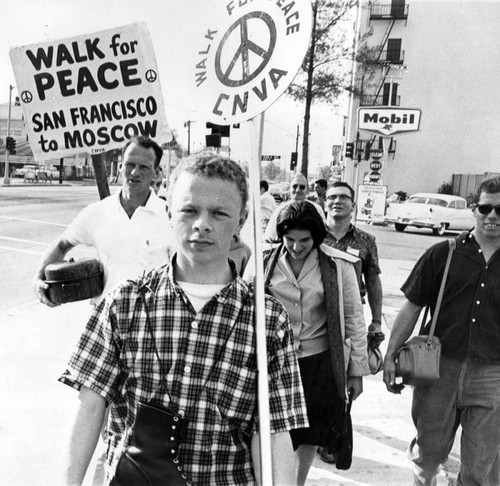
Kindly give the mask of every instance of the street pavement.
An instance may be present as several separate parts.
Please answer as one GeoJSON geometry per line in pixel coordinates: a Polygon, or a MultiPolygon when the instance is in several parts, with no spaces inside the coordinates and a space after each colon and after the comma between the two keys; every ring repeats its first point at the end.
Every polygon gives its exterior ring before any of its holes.
{"type": "MultiPolygon", "coordinates": [[[[0,402],[0,458],[1,484],[7,486],[44,486],[56,484],[56,472],[61,462],[61,452],[72,408],[77,402],[77,392],[56,382],[83,327],[90,308],[88,302],[71,303],[50,310],[34,299],[28,304],[0,313],[1,346],[0,361],[0,388],[2,395],[0,402]]],[[[405,454],[406,448],[414,433],[410,417],[411,390],[407,388],[399,395],[390,394],[386,390],[380,374],[364,379],[364,392],[353,405],[352,414],[354,433],[354,457],[350,470],[342,471],[316,458],[311,469],[306,486],[338,485],[356,485],[360,486],[383,485],[411,486],[412,482],[411,466],[405,454]]],[[[387,338],[403,296],[399,289],[414,264],[410,261],[381,259],[384,294],[384,331],[387,338]]],[[[449,462],[450,478],[446,478],[444,474],[439,477],[438,485],[453,485],[459,465],[458,447],[455,443],[449,462]]],[[[382,345],[384,352],[387,339],[382,345]]]]}

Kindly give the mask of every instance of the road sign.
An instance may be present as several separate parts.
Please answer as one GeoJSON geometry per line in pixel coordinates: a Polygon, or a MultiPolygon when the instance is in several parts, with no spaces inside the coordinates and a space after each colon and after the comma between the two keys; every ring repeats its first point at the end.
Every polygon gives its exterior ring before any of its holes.
{"type": "Polygon", "coordinates": [[[281,159],[281,156],[279,155],[262,155],[261,157],[261,161],[272,161],[276,159],[281,159]]]}
{"type": "Polygon", "coordinates": [[[285,90],[291,82],[299,69],[308,47],[312,23],[312,13],[310,0],[298,0],[288,3],[265,0],[254,0],[251,2],[245,1],[215,2],[212,11],[206,22],[205,36],[193,43],[198,52],[193,71],[193,93],[203,117],[214,123],[226,125],[247,121],[261,113],[275,101],[285,90]]]}
{"type": "Polygon", "coordinates": [[[95,154],[123,146],[124,142],[133,135],[144,135],[152,137],[160,144],[170,141],[171,137],[167,123],[154,51],[146,24],[137,23],[88,35],[12,48],[10,54],[32,150],[37,160],[57,158],[84,152],[95,154]]]}

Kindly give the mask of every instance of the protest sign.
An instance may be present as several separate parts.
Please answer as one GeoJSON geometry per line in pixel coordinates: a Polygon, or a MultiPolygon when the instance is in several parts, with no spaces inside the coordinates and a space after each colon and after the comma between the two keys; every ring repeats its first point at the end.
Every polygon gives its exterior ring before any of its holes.
{"type": "Polygon", "coordinates": [[[31,146],[36,160],[43,160],[85,152],[95,154],[123,146],[124,142],[133,135],[146,135],[161,143],[170,141],[171,137],[167,123],[156,62],[149,33],[145,24],[137,23],[126,26],[81,36],[20,47],[12,48],[10,54],[31,146]]]}
{"type": "Polygon", "coordinates": [[[312,21],[312,13],[310,0],[229,0],[213,6],[217,10],[206,22],[203,38],[199,39],[197,56],[193,71],[194,91],[202,111],[209,122],[221,125],[228,125],[246,121],[260,114],[278,99],[292,81],[301,65],[309,43],[312,21]]]}

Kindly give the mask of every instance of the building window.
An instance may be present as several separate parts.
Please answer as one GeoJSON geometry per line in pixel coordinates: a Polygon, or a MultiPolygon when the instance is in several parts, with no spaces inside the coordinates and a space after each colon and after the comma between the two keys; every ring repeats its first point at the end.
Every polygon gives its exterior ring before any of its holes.
{"type": "Polygon", "coordinates": [[[384,83],[383,90],[383,97],[382,104],[386,106],[399,106],[398,87],[398,83],[384,83]]]}
{"type": "Polygon", "coordinates": [[[401,54],[401,47],[402,39],[398,39],[392,38],[394,39],[388,39],[387,44],[387,53],[386,60],[391,62],[398,63],[402,61],[401,54]]]}

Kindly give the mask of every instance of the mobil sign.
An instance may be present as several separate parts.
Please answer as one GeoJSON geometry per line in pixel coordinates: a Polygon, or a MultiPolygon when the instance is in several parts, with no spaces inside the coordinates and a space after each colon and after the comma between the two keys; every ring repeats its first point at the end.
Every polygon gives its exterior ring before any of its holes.
{"type": "Polygon", "coordinates": [[[386,108],[360,108],[358,112],[358,129],[379,133],[383,135],[388,136],[401,132],[418,131],[419,129],[421,114],[421,110],[417,109],[409,109],[388,107],[386,108]]]}

